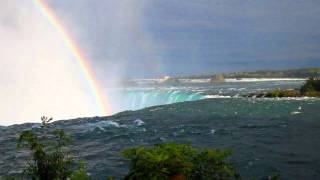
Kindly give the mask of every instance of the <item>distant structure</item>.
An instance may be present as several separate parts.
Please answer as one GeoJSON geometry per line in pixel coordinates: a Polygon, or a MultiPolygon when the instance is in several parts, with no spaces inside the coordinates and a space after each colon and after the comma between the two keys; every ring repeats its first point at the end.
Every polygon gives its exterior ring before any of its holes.
{"type": "Polygon", "coordinates": [[[167,80],[171,78],[170,76],[164,76],[163,81],[167,80]]]}
{"type": "Polygon", "coordinates": [[[216,83],[225,82],[225,79],[223,75],[219,74],[217,75],[215,75],[211,77],[209,82],[212,83],[216,83]]]}
{"type": "Polygon", "coordinates": [[[164,76],[163,78],[159,79],[159,82],[162,83],[168,80],[169,78],[170,80],[170,76],[164,76]]]}
{"type": "Polygon", "coordinates": [[[160,81],[162,84],[171,85],[175,85],[180,84],[180,82],[178,78],[171,78],[170,76],[166,76],[160,81]]]}

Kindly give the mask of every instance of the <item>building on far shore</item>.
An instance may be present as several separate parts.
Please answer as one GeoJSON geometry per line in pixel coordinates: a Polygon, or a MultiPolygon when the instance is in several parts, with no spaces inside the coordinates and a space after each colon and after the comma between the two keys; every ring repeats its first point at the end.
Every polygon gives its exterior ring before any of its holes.
{"type": "Polygon", "coordinates": [[[219,74],[217,75],[215,75],[211,77],[209,82],[212,83],[216,83],[225,82],[225,79],[223,75],[219,74]]]}

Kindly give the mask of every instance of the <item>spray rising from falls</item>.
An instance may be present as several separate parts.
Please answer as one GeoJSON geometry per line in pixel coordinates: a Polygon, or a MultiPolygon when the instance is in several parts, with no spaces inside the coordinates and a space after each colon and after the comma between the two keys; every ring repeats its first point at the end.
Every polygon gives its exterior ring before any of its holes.
{"type": "Polygon", "coordinates": [[[0,6],[0,47],[1,51],[0,56],[0,87],[1,91],[0,96],[0,125],[9,125],[17,123],[32,122],[38,122],[40,116],[44,115],[53,117],[56,119],[68,119],[78,117],[104,115],[110,114],[111,110],[107,100],[104,98],[104,94],[99,86],[92,70],[89,66],[90,62],[85,57],[78,46],[67,31],[60,21],[45,3],[45,1],[39,0],[28,1],[10,0],[0,6]]]}
{"type": "Polygon", "coordinates": [[[100,88],[92,69],[88,61],[80,50],[80,49],[75,42],[68,31],[62,25],[59,20],[44,1],[40,0],[33,0],[33,3],[38,7],[41,12],[53,26],[60,34],[63,40],[65,45],[70,51],[73,54],[75,62],[77,63],[82,73],[85,80],[86,80],[92,94],[95,100],[96,106],[99,110],[97,115],[110,115],[111,113],[111,107],[108,103],[107,97],[104,94],[100,88]]]}

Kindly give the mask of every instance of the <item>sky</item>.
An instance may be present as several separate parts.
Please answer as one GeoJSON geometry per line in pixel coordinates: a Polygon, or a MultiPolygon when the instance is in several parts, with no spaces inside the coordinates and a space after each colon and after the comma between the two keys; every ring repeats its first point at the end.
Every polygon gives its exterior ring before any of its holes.
{"type": "MultiPolygon", "coordinates": [[[[71,34],[76,44],[87,58],[87,63],[91,65],[96,79],[106,95],[112,80],[121,80],[125,78],[150,78],[168,76],[211,74],[223,72],[246,71],[265,69],[282,69],[308,67],[320,67],[320,0],[306,0],[302,1],[290,0],[230,0],[226,1],[216,0],[59,0],[44,0],[53,11],[66,31],[71,34]]],[[[36,121],[43,115],[53,117],[57,119],[99,115],[97,109],[93,95],[83,74],[74,60],[74,56],[57,30],[39,10],[31,0],[0,0],[0,125],[36,121]]]]}
{"type": "Polygon", "coordinates": [[[65,47],[60,35],[50,25],[37,9],[31,1],[17,0],[0,0],[0,85],[0,125],[5,125],[24,122],[39,122],[41,116],[45,115],[59,119],[66,118],[70,118],[96,115],[96,109],[89,89],[87,83],[83,80],[78,67],[74,65],[74,61],[71,62],[72,56],[67,48],[65,47]]]}
{"type": "Polygon", "coordinates": [[[75,1],[69,0],[46,0],[76,38],[84,51],[90,58],[100,76],[108,75],[108,67],[114,66],[115,71],[129,77],[148,77],[152,76],[202,74],[238,71],[246,71],[260,69],[281,69],[320,66],[320,1],[316,0],[232,0],[228,1],[216,0],[116,0],[79,0],[75,1]]]}

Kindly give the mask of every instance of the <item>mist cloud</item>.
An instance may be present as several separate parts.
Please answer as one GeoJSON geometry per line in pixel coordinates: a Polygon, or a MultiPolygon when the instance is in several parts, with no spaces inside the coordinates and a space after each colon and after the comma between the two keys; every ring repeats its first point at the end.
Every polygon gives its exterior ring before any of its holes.
{"type": "Polygon", "coordinates": [[[145,11],[149,4],[149,0],[123,0],[119,1],[113,0],[80,0],[75,3],[72,1],[64,1],[48,0],[49,4],[55,11],[69,31],[75,36],[80,46],[92,60],[93,66],[101,81],[105,82],[109,79],[115,79],[131,77],[149,77],[150,74],[160,74],[166,71],[162,65],[161,60],[157,54],[162,51],[162,46],[150,34],[147,27],[147,18],[145,11]]]}
{"type": "Polygon", "coordinates": [[[0,51],[1,49],[0,58],[0,100],[0,125],[4,125],[25,122],[38,122],[41,115],[52,116],[57,119],[96,115],[97,111],[86,83],[81,75],[78,67],[69,51],[64,44],[60,36],[30,1],[10,0],[2,0],[0,8],[0,51]]]}

